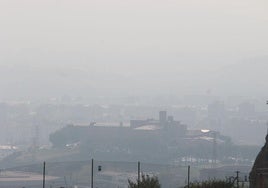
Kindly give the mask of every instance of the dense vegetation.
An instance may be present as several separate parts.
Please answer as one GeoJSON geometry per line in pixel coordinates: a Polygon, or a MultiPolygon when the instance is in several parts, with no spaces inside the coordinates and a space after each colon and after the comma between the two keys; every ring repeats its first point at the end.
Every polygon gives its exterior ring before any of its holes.
{"type": "MultiPolygon", "coordinates": [[[[191,183],[189,187],[192,188],[232,188],[233,186],[231,182],[229,182],[221,180],[206,180],[208,181],[198,182],[191,183]]],[[[188,185],[184,187],[184,188],[188,188],[188,185]]]]}

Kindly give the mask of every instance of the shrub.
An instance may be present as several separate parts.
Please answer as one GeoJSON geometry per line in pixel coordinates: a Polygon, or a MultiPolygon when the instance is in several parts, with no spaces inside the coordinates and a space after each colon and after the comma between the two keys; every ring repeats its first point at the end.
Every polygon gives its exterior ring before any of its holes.
{"type": "Polygon", "coordinates": [[[136,180],[136,182],[134,182],[130,180],[128,180],[128,188],[139,188],[137,187],[142,188],[159,188],[161,187],[159,181],[157,177],[155,176],[150,177],[149,175],[145,175],[143,174],[140,181],[136,180]],[[139,187],[138,185],[139,183],[139,187]]]}

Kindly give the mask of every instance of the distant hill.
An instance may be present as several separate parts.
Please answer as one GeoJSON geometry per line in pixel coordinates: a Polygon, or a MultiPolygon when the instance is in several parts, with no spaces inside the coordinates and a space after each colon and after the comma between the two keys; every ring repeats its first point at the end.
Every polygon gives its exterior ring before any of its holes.
{"type": "MultiPolygon", "coordinates": [[[[126,72],[119,73],[109,72],[109,70],[98,71],[82,68],[84,67],[56,67],[26,66],[17,65],[0,67],[0,87],[2,91],[0,95],[0,99],[11,98],[39,98],[60,97],[66,95],[77,97],[84,96],[104,96],[149,95],[160,95],[171,94],[181,96],[187,94],[204,94],[209,90],[214,95],[230,96],[228,95],[265,96],[268,91],[268,85],[266,82],[266,78],[268,67],[268,56],[261,58],[254,58],[240,62],[235,64],[229,65],[216,71],[203,71],[193,70],[193,72],[188,71],[176,73],[176,71],[159,73],[152,70],[147,74],[143,73],[131,73],[131,69],[129,70],[130,74],[126,72]]],[[[150,67],[144,67],[145,70],[150,67]]]]}
{"type": "Polygon", "coordinates": [[[268,65],[268,58],[255,58],[235,64],[226,67],[208,76],[209,83],[211,86],[217,93],[225,95],[231,95],[252,96],[250,95],[257,96],[263,96],[267,95],[268,91],[267,77],[268,65]]]}
{"type": "Polygon", "coordinates": [[[112,90],[111,93],[116,90],[118,85],[121,85],[122,80],[125,80],[123,76],[110,73],[97,73],[73,67],[73,68],[62,67],[58,68],[48,68],[24,66],[15,66],[11,67],[2,67],[0,70],[0,87],[3,92],[0,95],[0,97],[5,98],[39,98],[60,97],[65,95],[74,96],[94,96],[104,94],[108,92],[106,91],[112,90]]]}

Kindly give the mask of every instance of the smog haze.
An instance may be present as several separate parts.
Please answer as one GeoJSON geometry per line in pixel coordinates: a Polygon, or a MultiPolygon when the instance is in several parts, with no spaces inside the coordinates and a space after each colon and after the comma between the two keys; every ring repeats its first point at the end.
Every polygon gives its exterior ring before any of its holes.
{"type": "Polygon", "coordinates": [[[260,95],[264,96],[268,91],[263,74],[257,73],[267,68],[266,62],[268,58],[267,43],[268,24],[266,6],[268,5],[266,1],[235,0],[219,1],[206,0],[202,1],[193,0],[189,1],[158,0],[130,1],[109,0],[79,1],[62,0],[34,1],[5,0],[0,2],[0,53],[1,79],[0,83],[2,100],[9,99],[39,97],[54,97],[66,95],[74,96],[105,95],[125,95],[140,95],[169,94],[175,95],[196,94],[205,94],[208,90],[215,95],[260,95]],[[230,87],[229,75],[236,80],[230,87]],[[259,85],[253,91],[250,86],[254,86],[259,85]],[[249,70],[251,78],[247,78],[249,70]]]}

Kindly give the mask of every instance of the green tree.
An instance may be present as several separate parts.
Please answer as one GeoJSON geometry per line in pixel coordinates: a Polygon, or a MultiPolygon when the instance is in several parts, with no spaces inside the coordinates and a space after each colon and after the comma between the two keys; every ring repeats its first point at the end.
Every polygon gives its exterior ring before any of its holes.
{"type": "Polygon", "coordinates": [[[141,179],[140,181],[136,180],[136,182],[134,182],[130,180],[128,180],[128,188],[159,188],[161,187],[159,182],[158,177],[154,176],[150,177],[151,176],[147,175],[142,174],[141,179]]]}

